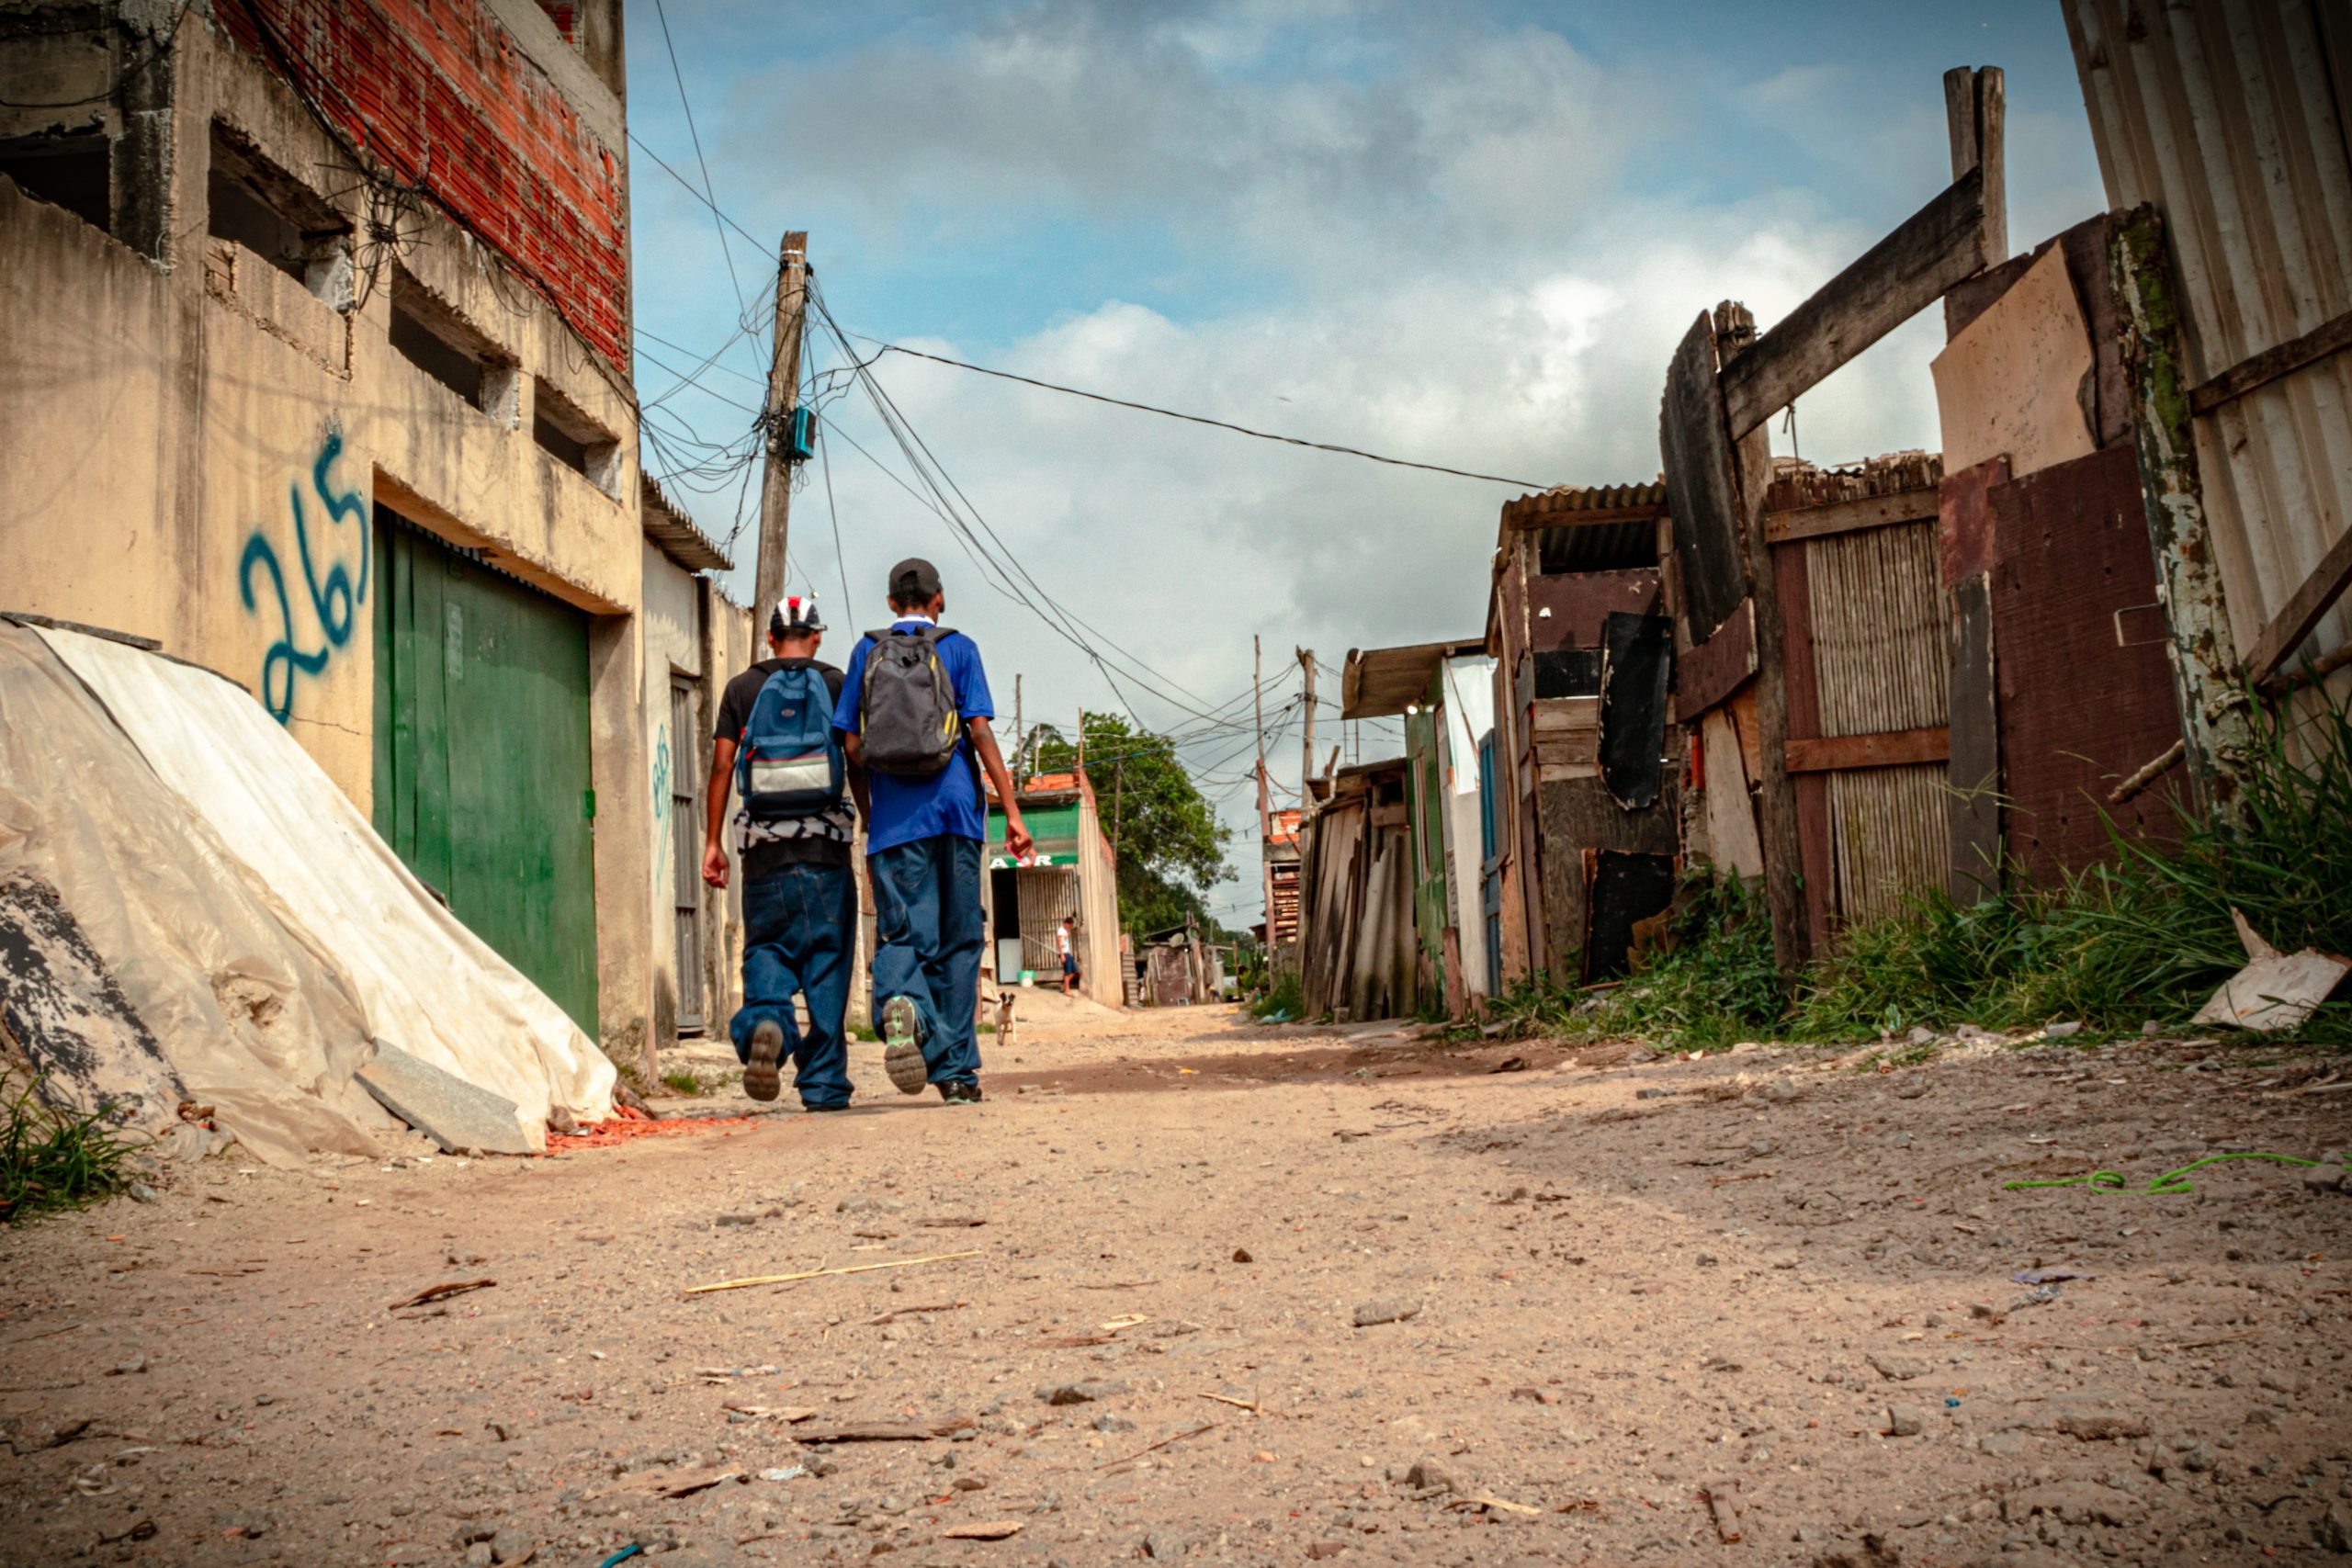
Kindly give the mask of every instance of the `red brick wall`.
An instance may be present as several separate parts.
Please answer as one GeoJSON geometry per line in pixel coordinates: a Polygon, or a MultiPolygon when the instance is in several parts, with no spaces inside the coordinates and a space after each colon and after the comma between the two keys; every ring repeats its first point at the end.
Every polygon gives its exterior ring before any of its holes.
{"type": "Polygon", "coordinates": [[[337,130],[404,180],[424,184],[446,210],[506,255],[585,340],[623,368],[627,367],[628,249],[627,198],[621,158],[592,133],[556,87],[479,0],[219,0],[216,8],[229,34],[295,85],[337,130]]]}

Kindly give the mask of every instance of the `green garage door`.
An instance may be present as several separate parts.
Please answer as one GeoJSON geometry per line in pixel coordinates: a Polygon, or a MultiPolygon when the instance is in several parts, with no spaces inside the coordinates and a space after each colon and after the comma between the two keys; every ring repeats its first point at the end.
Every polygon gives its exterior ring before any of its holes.
{"type": "Polygon", "coordinates": [[[378,504],[375,538],[381,587],[375,612],[374,821],[379,831],[422,880],[445,896],[453,912],[553,998],[593,1037],[598,1034],[586,617],[579,612],[455,551],[378,504]]]}

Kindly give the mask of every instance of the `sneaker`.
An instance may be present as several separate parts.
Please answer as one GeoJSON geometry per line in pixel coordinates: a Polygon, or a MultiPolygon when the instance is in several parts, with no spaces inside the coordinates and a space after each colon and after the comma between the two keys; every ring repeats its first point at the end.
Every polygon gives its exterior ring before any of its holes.
{"type": "Polygon", "coordinates": [[[756,1024],[752,1037],[750,1054],[743,1074],[743,1088],[748,1096],[755,1100],[772,1101],[777,1099],[780,1091],[779,1062],[783,1052],[783,1035],[779,1025],[771,1020],[756,1024]]]}
{"type": "Polygon", "coordinates": [[[844,1112],[852,1109],[849,1101],[833,1103],[807,1104],[802,1107],[805,1113],[817,1114],[844,1112]]]}
{"type": "Polygon", "coordinates": [[[918,1018],[911,999],[896,996],[884,1004],[882,1018],[882,1031],[886,1043],[884,1067],[894,1086],[906,1095],[920,1094],[928,1082],[929,1068],[918,1042],[918,1018]]]}
{"type": "Polygon", "coordinates": [[[982,1102],[984,1097],[979,1085],[975,1081],[957,1080],[943,1083],[939,1086],[943,1100],[947,1104],[975,1104],[982,1102]]]}

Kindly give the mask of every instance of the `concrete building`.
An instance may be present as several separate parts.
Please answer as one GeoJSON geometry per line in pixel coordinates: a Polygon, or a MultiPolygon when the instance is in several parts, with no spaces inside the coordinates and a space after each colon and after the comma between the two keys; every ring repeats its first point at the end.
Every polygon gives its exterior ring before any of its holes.
{"type": "Polygon", "coordinates": [[[724,563],[707,543],[650,540],[640,479],[629,347],[628,197],[620,0],[559,5],[519,0],[222,0],[10,4],[0,16],[0,607],[139,634],[243,684],[300,742],[449,908],[560,1003],[624,1068],[641,1073],[689,999],[707,1017],[725,920],[685,920],[674,813],[702,770],[712,675],[748,655],[748,634],[697,572],[724,563]]]}
{"type": "Polygon", "coordinates": [[[1115,862],[1090,780],[1080,772],[1030,775],[1018,792],[1023,817],[1035,842],[1032,855],[1017,862],[1003,852],[1005,818],[989,785],[988,881],[985,891],[989,925],[989,971],[1000,985],[1013,985],[1024,970],[1035,975],[1037,986],[1058,987],[1060,969],[1056,933],[1064,917],[1077,917],[1075,955],[1080,969],[1080,993],[1108,1008],[1126,1004],[1125,965],[1123,961],[1115,862]]]}

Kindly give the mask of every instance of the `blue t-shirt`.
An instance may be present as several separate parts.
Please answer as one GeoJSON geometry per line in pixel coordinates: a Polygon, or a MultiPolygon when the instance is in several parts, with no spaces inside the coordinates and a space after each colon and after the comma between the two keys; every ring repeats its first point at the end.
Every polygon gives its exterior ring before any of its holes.
{"type": "MultiPolygon", "coordinates": [[[[866,827],[869,854],[925,838],[953,836],[986,841],[988,829],[967,739],[958,743],[955,758],[939,773],[925,778],[869,773],[872,812],[866,827]]],[[[936,643],[936,652],[950,679],[959,712],[965,719],[993,718],[995,712],[977,644],[961,632],[949,632],[936,643]]],[[[846,735],[860,730],[863,683],[869,644],[862,637],[850,656],[832,726],[846,735]]],[[[892,628],[919,628],[931,624],[920,617],[900,618],[892,628]]]]}

